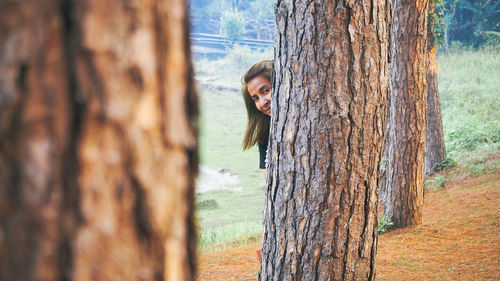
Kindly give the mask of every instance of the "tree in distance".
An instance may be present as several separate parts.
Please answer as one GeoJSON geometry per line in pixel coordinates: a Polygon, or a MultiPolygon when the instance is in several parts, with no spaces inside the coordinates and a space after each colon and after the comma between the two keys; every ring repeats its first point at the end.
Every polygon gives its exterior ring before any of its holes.
{"type": "MultiPolygon", "coordinates": [[[[444,141],[444,135],[442,122],[441,107],[439,93],[437,71],[436,42],[433,27],[435,26],[433,17],[429,16],[427,50],[427,88],[426,131],[426,142],[425,157],[424,174],[431,174],[434,170],[434,165],[443,161],[446,157],[446,151],[444,141]]],[[[431,0],[429,11],[430,15],[434,10],[434,5],[431,0]]]]}
{"type": "Polygon", "coordinates": [[[382,166],[384,170],[381,176],[381,200],[384,205],[384,219],[393,221],[395,227],[402,227],[421,224],[422,218],[426,132],[427,70],[427,38],[429,1],[425,0],[410,1],[394,0],[393,5],[393,16],[391,28],[391,39],[390,92],[387,127],[385,137],[384,162],[382,166]]]}

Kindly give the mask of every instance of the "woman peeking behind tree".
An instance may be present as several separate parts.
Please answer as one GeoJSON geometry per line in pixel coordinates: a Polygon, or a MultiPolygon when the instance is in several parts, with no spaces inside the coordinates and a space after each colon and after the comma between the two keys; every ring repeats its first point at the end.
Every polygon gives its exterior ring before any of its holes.
{"type": "Polygon", "coordinates": [[[259,167],[264,170],[266,179],[267,177],[266,163],[267,157],[266,158],[267,151],[270,125],[271,105],[271,83],[273,68],[273,62],[270,60],[264,60],[250,67],[242,77],[242,95],[246,106],[248,117],[248,121],[243,143],[243,150],[248,149],[258,143],[260,158],[260,163],[259,167]]]}

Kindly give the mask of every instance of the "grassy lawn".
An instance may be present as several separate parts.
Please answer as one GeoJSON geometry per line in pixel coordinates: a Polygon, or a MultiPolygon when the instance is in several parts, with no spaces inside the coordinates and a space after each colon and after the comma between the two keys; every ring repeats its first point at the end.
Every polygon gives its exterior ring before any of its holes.
{"type": "Polygon", "coordinates": [[[264,203],[264,193],[265,183],[263,171],[258,168],[258,150],[255,148],[249,151],[242,151],[242,140],[246,124],[246,113],[240,93],[227,91],[201,91],[200,96],[201,109],[200,144],[201,164],[217,170],[226,169],[237,175],[241,186],[241,191],[217,190],[198,195],[196,201],[200,202],[208,200],[215,200],[218,208],[206,209],[198,208],[197,213],[201,232],[200,239],[200,246],[206,246],[217,244],[251,235],[258,235],[262,230],[261,222],[264,203]]]}
{"type": "MultiPolygon", "coordinates": [[[[209,90],[199,87],[200,105],[200,148],[201,164],[217,171],[224,169],[237,175],[240,187],[239,191],[223,190],[211,191],[197,195],[196,202],[200,204],[210,200],[216,201],[216,208],[197,208],[196,214],[200,230],[199,245],[203,247],[220,244],[230,241],[239,241],[243,242],[250,237],[256,237],[261,234],[265,195],[265,182],[263,170],[259,169],[259,155],[257,147],[244,152],[242,148],[242,141],[246,126],[247,118],[246,110],[240,92],[221,90],[209,90]]],[[[197,77],[201,80],[209,78],[210,82],[239,88],[241,77],[245,70],[254,63],[264,59],[272,59],[272,49],[257,51],[253,51],[246,47],[236,46],[225,59],[215,61],[201,60],[195,62],[195,70],[197,77]]]]}
{"type": "Polygon", "coordinates": [[[500,53],[496,51],[480,52],[465,51],[438,55],[438,74],[444,133],[448,156],[459,162],[467,162],[471,152],[482,154],[498,151],[499,147],[500,129],[500,53]]]}

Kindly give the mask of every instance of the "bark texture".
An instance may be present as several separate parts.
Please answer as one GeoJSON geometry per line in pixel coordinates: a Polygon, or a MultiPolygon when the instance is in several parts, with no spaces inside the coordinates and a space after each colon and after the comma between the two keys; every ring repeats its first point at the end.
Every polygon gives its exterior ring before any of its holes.
{"type": "Polygon", "coordinates": [[[262,256],[259,280],[373,280],[375,276],[375,257],[377,246],[377,201],[378,170],[382,149],[388,90],[388,43],[390,16],[390,1],[277,1],[276,11],[278,31],[275,44],[275,79],[273,88],[270,154],[262,256]]]}
{"type": "Polygon", "coordinates": [[[193,88],[188,41],[186,2],[179,0],[156,1],[28,0],[0,1],[0,280],[194,280],[196,235],[192,224],[194,187],[194,178],[197,172],[197,97],[193,88]]]}
{"type": "MultiPolygon", "coordinates": [[[[428,85],[427,90],[427,104],[426,137],[425,163],[424,170],[425,175],[433,172],[433,168],[435,164],[442,161],[446,158],[446,154],[442,121],[438,84],[437,60],[436,55],[434,34],[432,28],[432,24],[430,21],[428,31],[427,56],[427,81],[428,85]]],[[[432,0],[430,9],[433,10],[432,0]]]]}
{"type": "Polygon", "coordinates": [[[391,44],[390,87],[389,109],[385,139],[384,162],[382,166],[381,199],[384,204],[384,216],[385,220],[392,219],[395,227],[403,227],[422,223],[424,161],[426,136],[426,121],[427,69],[426,60],[427,54],[428,0],[407,1],[395,0],[393,4],[393,16],[391,30],[391,44]]]}

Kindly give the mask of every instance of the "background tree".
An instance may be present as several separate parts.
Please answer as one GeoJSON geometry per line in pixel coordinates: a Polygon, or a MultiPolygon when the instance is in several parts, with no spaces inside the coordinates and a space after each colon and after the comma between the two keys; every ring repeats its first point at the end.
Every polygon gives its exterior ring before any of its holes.
{"type": "Polygon", "coordinates": [[[229,11],[224,13],[221,19],[222,30],[224,35],[229,39],[234,41],[242,38],[245,34],[245,19],[243,18],[241,13],[237,11],[233,12],[229,12],[229,11]]]}
{"type": "Polygon", "coordinates": [[[247,17],[250,18],[254,18],[258,20],[274,20],[275,17],[274,12],[274,6],[277,2],[274,0],[255,0],[249,4],[249,8],[246,11],[247,17]]]}
{"type": "Polygon", "coordinates": [[[426,112],[427,116],[426,123],[426,141],[425,158],[424,173],[427,174],[432,172],[435,164],[442,161],[446,158],[446,151],[445,146],[441,112],[438,86],[436,48],[436,43],[434,29],[435,24],[432,15],[434,12],[434,7],[433,2],[430,3],[429,16],[427,50],[427,81],[428,85],[427,90],[427,107],[426,112]]]}
{"type": "Polygon", "coordinates": [[[427,66],[426,62],[427,52],[428,11],[429,5],[428,0],[407,1],[395,0],[393,4],[393,15],[391,29],[391,41],[390,90],[388,117],[385,138],[384,161],[381,185],[381,199],[384,204],[384,219],[393,221],[395,227],[403,227],[422,223],[424,159],[425,153],[426,127],[427,66]]]}
{"type": "Polygon", "coordinates": [[[248,36],[256,35],[256,39],[272,40],[274,38],[275,28],[275,23],[274,6],[276,2],[275,0],[256,0],[250,3],[249,8],[245,12],[247,23],[246,28],[248,36]]]}
{"type": "Polygon", "coordinates": [[[446,48],[451,40],[467,46],[471,46],[477,48],[486,44],[492,44],[494,45],[499,43],[500,29],[500,0],[448,0],[443,2],[444,15],[446,27],[445,29],[446,33],[444,44],[446,48]]]}
{"type": "Polygon", "coordinates": [[[192,221],[193,210],[194,180],[197,170],[197,99],[193,87],[189,52],[186,5],[185,1],[92,1],[21,0],[0,2],[0,280],[194,280],[195,253],[196,241],[192,221]]]}
{"type": "Polygon", "coordinates": [[[374,264],[377,244],[377,191],[378,169],[382,146],[386,112],[388,69],[388,46],[390,14],[389,1],[361,1],[351,2],[278,0],[276,15],[278,30],[275,46],[275,79],[273,89],[269,171],[260,280],[372,280],[376,277],[374,264]]]}

